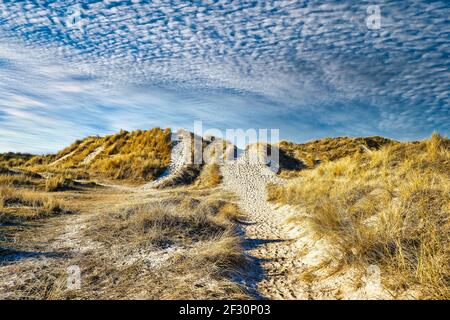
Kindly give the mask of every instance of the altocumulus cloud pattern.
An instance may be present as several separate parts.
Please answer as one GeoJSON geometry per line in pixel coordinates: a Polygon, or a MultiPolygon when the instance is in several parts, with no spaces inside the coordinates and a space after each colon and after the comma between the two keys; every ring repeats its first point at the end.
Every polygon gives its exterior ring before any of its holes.
{"type": "Polygon", "coordinates": [[[38,152],[53,151],[77,138],[90,134],[114,132],[119,129],[147,128],[153,126],[192,127],[194,120],[203,120],[206,125],[222,128],[280,128],[281,137],[299,141],[325,136],[378,134],[400,139],[421,139],[435,130],[445,134],[449,133],[450,43],[450,3],[446,1],[212,1],[0,1],[0,152],[8,150],[38,152]],[[380,29],[369,29],[367,23],[369,5],[378,5],[381,13],[380,29]]]}

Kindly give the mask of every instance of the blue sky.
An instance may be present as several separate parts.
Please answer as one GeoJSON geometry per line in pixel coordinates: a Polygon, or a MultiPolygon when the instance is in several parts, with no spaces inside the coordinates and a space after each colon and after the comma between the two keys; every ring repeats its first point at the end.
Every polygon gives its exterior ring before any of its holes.
{"type": "Polygon", "coordinates": [[[0,152],[13,151],[40,153],[55,151],[86,135],[111,133],[123,129],[149,128],[155,126],[192,129],[195,120],[203,120],[204,127],[231,128],[278,128],[282,138],[301,142],[320,137],[345,135],[356,136],[379,135],[405,140],[425,138],[434,130],[448,135],[450,131],[450,3],[446,1],[205,1],[78,1],[0,1],[0,152]],[[369,29],[366,22],[368,5],[379,5],[381,16],[380,29],[369,29]]]}

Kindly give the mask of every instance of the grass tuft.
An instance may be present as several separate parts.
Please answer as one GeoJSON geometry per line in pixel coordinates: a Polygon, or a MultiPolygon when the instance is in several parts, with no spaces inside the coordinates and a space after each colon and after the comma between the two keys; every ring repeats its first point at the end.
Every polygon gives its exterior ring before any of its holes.
{"type": "Polygon", "coordinates": [[[73,189],[75,187],[75,183],[73,180],[60,176],[56,176],[50,178],[46,180],[45,187],[45,191],[49,192],[64,191],[73,189]]]}
{"type": "Polygon", "coordinates": [[[195,187],[202,189],[215,187],[221,183],[222,179],[219,166],[215,163],[210,163],[212,164],[206,164],[203,168],[200,174],[195,183],[195,187]]]}
{"type": "Polygon", "coordinates": [[[70,212],[65,207],[62,202],[38,192],[29,190],[20,190],[13,188],[1,186],[0,189],[0,223],[34,220],[70,212]]]}

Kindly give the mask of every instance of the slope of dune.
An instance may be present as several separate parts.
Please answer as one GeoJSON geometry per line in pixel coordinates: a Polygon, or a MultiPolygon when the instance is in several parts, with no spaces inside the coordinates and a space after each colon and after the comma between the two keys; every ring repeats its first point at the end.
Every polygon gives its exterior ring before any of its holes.
{"type": "Polygon", "coordinates": [[[153,128],[149,130],[140,130],[129,132],[123,130],[116,134],[103,137],[93,136],[78,141],[54,155],[31,158],[24,166],[35,171],[65,174],[75,178],[86,178],[86,175],[113,179],[138,181],[147,181],[156,179],[169,166],[172,142],[170,129],[153,128]]]}
{"type": "MultiPolygon", "coordinates": [[[[269,191],[269,199],[275,203],[296,207],[296,212],[290,220],[293,224],[313,234],[319,239],[324,239],[330,243],[338,253],[335,256],[341,268],[359,267],[362,271],[372,267],[380,269],[382,283],[394,297],[398,298],[407,293],[414,298],[450,298],[450,255],[448,249],[450,245],[450,140],[435,133],[431,138],[418,142],[389,143],[377,151],[350,154],[338,160],[320,164],[314,170],[303,170],[298,178],[292,179],[284,185],[272,185],[269,191]]],[[[309,275],[312,283],[319,283],[320,278],[309,275]]]]}
{"type": "Polygon", "coordinates": [[[280,164],[282,173],[289,174],[289,171],[314,168],[321,163],[338,160],[344,157],[356,154],[360,154],[381,148],[382,146],[396,143],[395,141],[381,137],[375,136],[371,137],[352,138],[348,137],[326,138],[312,141],[305,143],[297,143],[286,141],[281,141],[276,145],[280,150],[280,164]]]}

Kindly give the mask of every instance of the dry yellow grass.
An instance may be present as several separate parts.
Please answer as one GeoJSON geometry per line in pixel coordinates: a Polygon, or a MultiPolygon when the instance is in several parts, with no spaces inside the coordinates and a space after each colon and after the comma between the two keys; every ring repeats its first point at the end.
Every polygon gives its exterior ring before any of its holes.
{"type": "MultiPolygon", "coordinates": [[[[161,263],[159,272],[145,267],[139,271],[145,258],[141,254],[135,264],[124,270],[117,268],[111,272],[118,275],[120,290],[109,288],[110,297],[121,298],[133,296],[136,292],[141,291],[144,298],[157,299],[206,299],[229,298],[245,298],[246,296],[242,288],[230,280],[231,274],[243,268],[246,262],[241,245],[241,240],[237,234],[234,218],[238,209],[225,201],[209,200],[200,200],[192,198],[175,198],[167,201],[136,205],[114,215],[99,217],[100,221],[87,230],[87,236],[105,245],[107,252],[119,250],[123,256],[133,261],[133,256],[140,252],[146,252],[155,264],[161,263]],[[160,252],[156,255],[152,255],[152,251],[160,252]],[[178,253],[171,254],[174,250],[178,253]]],[[[88,289],[92,293],[104,288],[93,282],[94,287],[88,289]]],[[[93,278],[102,269],[94,271],[93,278]]]]}
{"type": "Polygon", "coordinates": [[[50,178],[46,180],[45,187],[45,191],[49,192],[62,191],[68,190],[74,188],[76,183],[72,180],[61,176],[56,176],[50,178]]]}
{"type": "Polygon", "coordinates": [[[10,152],[6,153],[0,153],[0,166],[12,168],[13,167],[18,167],[23,165],[28,161],[34,157],[33,155],[24,153],[15,153],[10,152]]]}
{"type": "Polygon", "coordinates": [[[222,179],[220,172],[219,166],[215,163],[211,163],[204,166],[200,174],[195,183],[195,187],[202,189],[215,187],[221,183],[222,179]]]}
{"type": "Polygon", "coordinates": [[[317,236],[327,238],[343,255],[344,262],[364,268],[371,264],[378,265],[382,271],[384,284],[394,295],[409,290],[419,298],[427,299],[438,298],[450,299],[450,142],[448,138],[434,134],[430,139],[421,142],[389,144],[378,151],[362,154],[357,153],[334,162],[325,163],[312,170],[303,171],[300,178],[293,179],[285,186],[271,186],[269,192],[270,200],[277,202],[300,206],[306,209],[307,215],[299,214],[292,221],[306,222],[317,236]]]}
{"type": "Polygon", "coordinates": [[[395,144],[396,142],[385,138],[374,136],[375,137],[353,138],[347,137],[327,138],[316,140],[301,144],[285,141],[281,141],[278,145],[280,152],[280,164],[282,171],[281,173],[288,176],[292,174],[291,170],[300,170],[306,168],[310,169],[315,167],[319,164],[337,160],[345,157],[364,153],[371,150],[379,150],[383,145],[395,144]]]}
{"type": "Polygon", "coordinates": [[[58,159],[75,151],[84,143],[87,141],[85,140],[90,140],[94,138],[95,137],[88,137],[86,138],[77,140],[69,146],[63,149],[56,154],[54,158],[57,159],[58,159]]]}
{"type": "Polygon", "coordinates": [[[95,159],[89,166],[91,170],[110,177],[118,179],[153,180],[159,176],[169,164],[171,148],[170,129],[164,129],[155,128],[147,131],[140,130],[128,133],[122,132],[116,135],[105,138],[107,143],[103,145],[107,155],[101,155],[95,159]]]}
{"type": "Polygon", "coordinates": [[[224,204],[219,202],[203,203],[197,200],[192,202],[185,200],[179,201],[171,201],[160,203],[153,203],[133,206],[115,215],[101,218],[101,223],[94,225],[90,236],[94,236],[96,240],[124,244],[128,247],[139,246],[144,244],[153,246],[158,248],[162,248],[173,245],[182,245],[214,238],[224,235],[232,235],[233,231],[233,226],[227,215],[217,215],[224,204]]]}
{"type": "Polygon", "coordinates": [[[85,179],[91,176],[97,176],[107,178],[141,181],[153,180],[159,176],[169,164],[171,148],[170,129],[153,128],[149,130],[140,130],[129,132],[123,130],[116,134],[103,137],[93,136],[75,142],[55,155],[32,158],[22,166],[36,172],[50,172],[66,176],[70,175],[76,179],[85,179]],[[84,163],[84,160],[99,148],[103,148],[101,152],[88,163],[84,163]]]}
{"type": "Polygon", "coordinates": [[[59,214],[68,213],[61,201],[55,199],[38,192],[29,190],[21,190],[14,188],[0,186],[0,223],[39,219],[59,214]]]}
{"type": "Polygon", "coordinates": [[[0,175],[0,186],[17,187],[24,187],[22,186],[30,187],[34,185],[33,179],[29,177],[22,175],[1,174],[0,175]]]}
{"type": "MultiPolygon", "coordinates": [[[[13,190],[17,189],[16,191],[20,193],[25,189],[29,189],[33,191],[40,190],[44,190],[48,192],[63,191],[73,189],[77,183],[72,179],[75,175],[70,172],[64,172],[64,174],[57,174],[46,179],[41,176],[31,172],[22,171],[13,169],[7,169],[0,167],[0,186],[10,187],[13,190]]],[[[76,178],[79,178],[77,174],[76,178]]]]}
{"type": "Polygon", "coordinates": [[[208,195],[195,198],[188,196],[178,197],[172,193],[167,199],[118,208],[117,211],[100,214],[93,218],[80,235],[85,243],[95,244],[93,248],[65,263],[57,259],[49,261],[45,269],[35,269],[34,278],[12,288],[15,297],[33,299],[249,299],[248,295],[243,288],[232,280],[232,276],[244,268],[247,263],[234,221],[238,209],[234,205],[223,200],[210,199],[208,195]],[[82,284],[80,290],[68,290],[67,285],[67,263],[79,266],[82,271],[82,284]]]}

